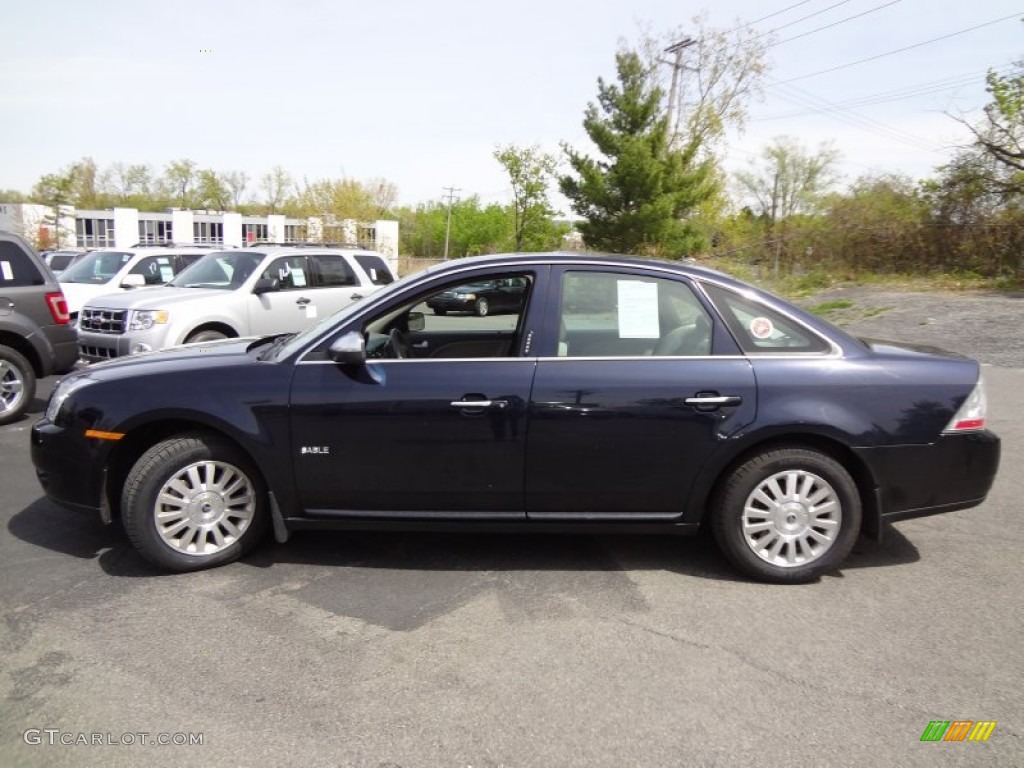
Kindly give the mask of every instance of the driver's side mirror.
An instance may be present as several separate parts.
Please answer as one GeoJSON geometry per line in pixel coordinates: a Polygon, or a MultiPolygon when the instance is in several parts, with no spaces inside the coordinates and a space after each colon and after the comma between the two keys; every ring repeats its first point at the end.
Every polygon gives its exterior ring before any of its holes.
{"type": "Polygon", "coordinates": [[[269,278],[260,278],[255,284],[253,288],[253,294],[259,295],[279,290],[279,282],[277,279],[269,278]]]}
{"type": "Polygon", "coordinates": [[[128,289],[132,289],[136,288],[145,287],[146,283],[144,275],[138,274],[128,274],[122,279],[121,287],[128,289]]]}
{"type": "Polygon", "coordinates": [[[426,322],[424,313],[420,312],[409,312],[407,316],[407,328],[409,332],[419,332],[424,330],[426,322]]]}
{"type": "Polygon", "coordinates": [[[360,332],[351,331],[337,338],[328,349],[329,356],[335,363],[355,366],[365,364],[366,360],[365,338],[360,332]]]}

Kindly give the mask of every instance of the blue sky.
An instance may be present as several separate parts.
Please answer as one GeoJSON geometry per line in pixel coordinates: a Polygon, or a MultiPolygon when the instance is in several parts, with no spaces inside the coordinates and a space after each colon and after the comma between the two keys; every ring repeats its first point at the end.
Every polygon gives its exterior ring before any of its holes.
{"type": "Polygon", "coordinates": [[[686,27],[691,17],[706,9],[712,25],[723,29],[781,12],[754,25],[765,32],[781,27],[773,49],[766,98],[753,106],[746,134],[730,138],[727,163],[741,167],[776,135],[792,135],[811,148],[830,140],[843,154],[842,170],[848,179],[873,170],[901,171],[920,178],[948,158],[951,147],[968,139],[947,112],[974,114],[985,103],[984,72],[1024,57],[1024,0],[726,0],[698,3],[658,0],[524,0],[501,4],[484,0],[382,0],[378,3],[308,0],[286,2],[54,0],[46,4],[10,3],[4,11],[5,43],[0,52],[0,188],[28,190],[39,176],[89,155],[102,167],[112,162],[145,163],[158,169],[183,156],[219,171],[243,170],[254,180],[278,164],[298,178],[384,178],[396,183],[403,204],[439,199],[448,185],[488,201],[507,201],[508,185],[492,153],[497,144],[538,145],[556,153],[562,140],[587,149],[582,110],[595,99],[597,77],[614,78],[614,55],[622,42],[637,42],[642,27],[658,33],[686,27]],[[866,106],[823,114],[823,107],[887,95],[901,97],[866,106]],[[844,65],[904,48],[911,49],[853,66],[844,65]]]}

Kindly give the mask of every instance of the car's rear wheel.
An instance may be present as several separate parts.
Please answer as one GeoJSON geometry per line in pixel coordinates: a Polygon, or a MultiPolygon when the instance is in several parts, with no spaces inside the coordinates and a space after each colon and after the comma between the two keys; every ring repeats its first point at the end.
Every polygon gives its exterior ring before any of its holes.
{"type": "Polygon", "coordinates": [[[440,308],[435,308],[437,307],[433,308],[433,313],[438,316],[443,316],[446,314],[447,310],[440,308]]]}
{"type": "Polygon", "coordinates": [[[36,379],[35,372],[28,360],[13,348],[0,345],[0,425],[7,424],[20,419],[34,399],[36,388],[36,379]]]}
{"type": "Polygon", "coordinates": [[[746,574],[759,580],[777,583],[805,583],[837,568],[849,553],[859,533],[861,518],[861,500],[855,483],[846,469],[834,459],[820,452],[805,448],[777,448],[754,456],[735,469],[728,478],[711,511],[712,530],[719,545],[730,561],[746,574]]]}
{"type": "Polygon", "coordinates": [[[248,459],[235,447],[219,438],[202,434],[187,434],[160,442],[144,453],[134,465],[127,478],[121,506],[123,523],[129,538],[142,555],[155,564],[174,571],[193,571],[231,562],[253,547],[267,528],[267,494],[261,477],[248,459]]]}
{"type": "Polygon", "coordinates": [[[489,301],[485,298],[481,298],[476,301],[475,310],[476,315],[480,317],[486,317],[489,313],[489,301]]]}
{"type": "Polygon", "coordinates": [[[226,334],[222,332],[214,330],[204,330],[192,334],[186,339],[186,343],[195,343],[213,341],[228,338],[226,334]]]}

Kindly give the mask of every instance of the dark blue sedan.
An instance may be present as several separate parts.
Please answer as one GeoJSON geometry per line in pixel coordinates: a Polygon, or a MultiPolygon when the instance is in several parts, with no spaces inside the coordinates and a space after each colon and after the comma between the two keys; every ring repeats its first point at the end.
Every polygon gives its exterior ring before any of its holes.
{"type": "Polygon", "coordinates": [[[771,295],[714,271],[679,264],[555,252],[457,260],[402,279],[300,334],[197,344],[95,365],[62,379],[31,436],[33,459],[46,494],[56,502],[121,521],[138,551],[167,570],[188,571],[230,562],[254,546],[269,528],[282,543],[298,529],[369,529],[692,533],[707,525],[727,558],[747,576],[771,582],[805,582],[840,567],[861,531],[877,537],[883,522],[972,507],[984,501],[999,466],[999,438],[986,429],[986,401],[978,363],[937,349],[858,339],[771,295]],[[508,315],[437,316],[427,310],[435,298],[457,288],[494,281],[522,286],[522,299],[508,315]]]}

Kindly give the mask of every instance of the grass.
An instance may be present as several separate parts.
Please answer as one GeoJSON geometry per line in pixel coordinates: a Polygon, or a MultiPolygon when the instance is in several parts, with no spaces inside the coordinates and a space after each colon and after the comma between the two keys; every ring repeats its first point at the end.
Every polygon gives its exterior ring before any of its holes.
{"type": "Polygon", "coordinates": [[[849,309],[855,306],[853,301],[848,300],[834,300],[821,303],[809,309],[812,313],[820,315],[826,315],[840,310],[849,309]]]}

